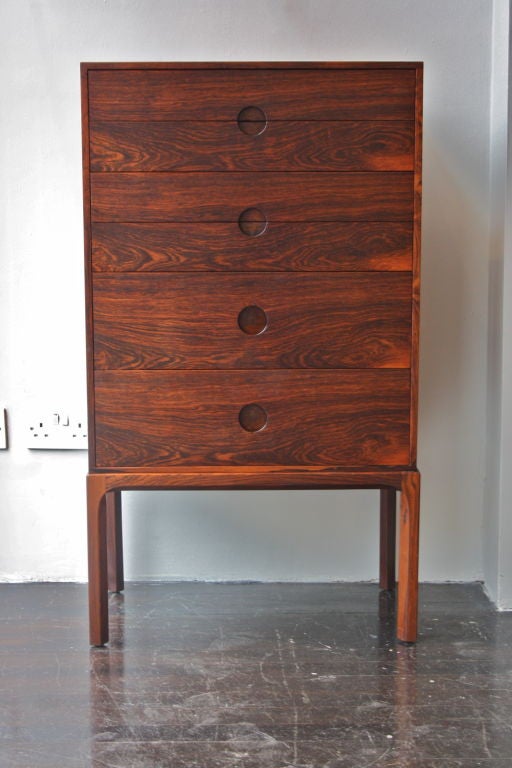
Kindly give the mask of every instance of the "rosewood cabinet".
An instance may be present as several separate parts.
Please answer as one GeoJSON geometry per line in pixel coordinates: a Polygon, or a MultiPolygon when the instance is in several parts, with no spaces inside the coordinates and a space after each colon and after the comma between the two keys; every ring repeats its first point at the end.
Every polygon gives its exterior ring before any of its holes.
{"type": "Polygon", "coordinates": [[[91,644],[108,642],[107,589],[122,590],[121,489],[265,489],[380,488],[381,506],[380,585],[387,590],[395,587],[395,492],[401,497],[398,590],[398,639],[413,642],[417,635],[419,476],[416,466],[420,229],[422,67],[421,63],[367,63],[153,64],[82,64],[84,185],[90,464],[88,479],[89,576],[91,644]]]}

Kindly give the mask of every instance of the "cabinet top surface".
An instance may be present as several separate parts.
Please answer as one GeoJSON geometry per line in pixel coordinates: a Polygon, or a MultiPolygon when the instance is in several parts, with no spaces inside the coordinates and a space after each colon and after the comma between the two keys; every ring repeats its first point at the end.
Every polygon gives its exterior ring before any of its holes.
{"type": "Polygon", "coordinates": [[[383,61],[361,62],[355,61],[337,62],[293,61],[295,62],[281,61],[227,62],[220,61],[214,62],[192,62],[185,61],[181,62],[84,62],[80,64],[83,71],[94,69],[187,69],[256,69],[260,68],[267,69],[379,69],[387,68],[392,69],[423,69],[423,62],[406,61],[400,62],[383,61]]]}

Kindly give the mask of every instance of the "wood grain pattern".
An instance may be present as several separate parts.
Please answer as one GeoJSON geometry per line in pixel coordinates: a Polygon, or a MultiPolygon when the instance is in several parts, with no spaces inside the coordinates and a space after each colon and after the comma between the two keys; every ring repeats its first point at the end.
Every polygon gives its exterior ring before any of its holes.
{"type": "Polygon", "coordinates": [[[94,646],[101,646],[108,642],[109,637],[108,616],[108,595],[106,523],[106,485],[102,476],[88,474],[87,479],[88,561],[89,601],[90,633],[90,644],[94,646]]]}
{"type": "Polygon", "coordinates": [[[381,585],[392,586],[394,489],[401,489],[398,638],[411,643],[417,636],[419,476],[415,470],[418,378],[422,64],[410,63],[273,63],[82,64],[82,95],[88,313],[88,376],[91,444],[88,488],[91,642],[102,645],[108,637],[107,544],[117,533],[113,492],[126,488],[382,488],[381,585]],[[242,234],[238,218],[244,209],[259,210],[265,232],[255,237],[242,234]]]}
{"type": "Polygon", "coordinates": [[[407,466],[409,461],[409,372],[405,370],[358,371],[315,371],[274,370],[270,371],[96,371],[96,466],[111,467],[209,465],[327,464],[350,467],[407,466]],[[249,433],[241,428],[238,419],[240,408],[249,403],[261,404],[268,416],[267,426],[259,432],[249,433]]]}
{"type": "Polygon", "coordinates": [[[353,222],[270,223],[264,234],[256,238],[244,236],[236,222],[216,223],[157,223],[145,224],[123,223],[95,223],[92,227],[92,272],[153,271],[157,272],[198,270],[205,271],[362,271],[369,270],[406,271],[412,269],[412,222],[353,222]]]}
{"type": "Polygon", "coordinates": [[[316,71],[307,69],[295,70],[256,69],[178,70],[168,71],[156,68],[143,70],[94,70],[89,72],[89,94],[90,115],[93,120],[235,120],[241,109],[254,105],[263,110],[268,120],[333,120],[414,119],[415,69],[366,69],[316,71]]]}
{"type": "Polygon", "coordinates": [[[340,489],[389,488],[400,490],[403,472],[399,469],[389,470],[349,470],[332,466],[302,466],[271,465],[267,466],[233,467],[207,467],[203,466],[177,467],[164,471],[160,468],[146,467],[142,470],[135,468],[118,468],[113,475],[111,470],[97,470],[102,477],[108,489],[138,489],[143,490],[188,489],[230,490],[241,489],[321,489],[336,488],[340,489]]]}
{"type": "Polygon", "coordinates": [[[213,288],[210,275],[192,274],[163,275],[150,273],[143,275],[126,274],[121,277],[94,276],[94,341],[96,369],[175,368],[408,368],[410,364],[411,279],[408,273],[294,274],[218,275],[213,288]],[[258,305],[266,314],[266,330],[249,336],[239,328],[239,312],[250,305],[258,305]]]}
{"type": "Polygon", "coordinates": [[[83,62],[80,66],[82,71],[102,70],[106,72],[114,70],[166,70],[170,72],[185,70],[195,71],[200,70],[220,71],[225,70],[302,70],[360,70],[364,71],[383,70],[413,70],[423,66],[423,62],[405,61],[208,61],[197,62],[187,61],[161,62],[163,61],[137,62],[130,62],[83,62]]]}
{"type": "Polygon", "coordinates": [[[124,574],[123,551],[122,522],[122,504],[121,493],[117,491],[106,493],[106,525],[107,559],[108,591],[117,593],[124,590],[124,574]]]}
{"type": "Polygon", "coordinates": [[[397,638],[404,642],[415,642],[417,638],[418,616],[418,573],[419,551],[419,528],[420,476],[419,471],[404,473],[402,481],[400,501],[400,529],[399,564],[397,620],[397,638]]]}
{"type": "Polygon", "coordinates": [[[357,171],[411,171],[414,166],[414,121],[319,121],[315,122],[277,121],[270,122],[261,134],[247,136],[241,132],[236,122],[109,122],[92,124],[90,131],[91,170],[96,172],[187,171],[357,171]]]}
{"type": "Polygon", "coordinates": [[[395,589],[396,575],[396,489],[387,488],[380,491],[380,530],[379,585],[381,589],[390,591],[395,589]]]}
{"type": "Polygon", "coordinates": [[[413,219],[413,174],[408,172],[345,172],[318,173],[314,172],[280,173],[127,173],[91,174],[92,221],[237,221],[243,209],[256,207],[262,209],[269,221],[340,221],[361,220],[406,221],[413,219]]]}
{"type": "Polygon", "coordinates": [[[83,203],[85,278],[85,323],[86,329],[87,397],[88,419],[88,451],[89,467],[91,467],[95,444],[94,423],[94,382],[93,375],[94,367],[92,346],[89,342],[93,337],[92,299],[92,288],[91,251],[92,243],[91,224],[90,187],[90,175],[89,160],[90,156],[89,133],[88,84],[88,71],[82,64],[81,69],[81,107],[82,141],[83,203]]]}
{"type": "Polygon", "coordinates": [[[421,262],[421,215],[422,193],[422,136],[423,114],[423,67],[419,66],[416,71],[415,144],[414,199],[414,227],[413,250],[412,321],[412,354],[411,377],[411,448],[412,463],[416,463],[417,453],[418,408],[419,400],[419,343],[420,321],[420,284],[421,262]]]}

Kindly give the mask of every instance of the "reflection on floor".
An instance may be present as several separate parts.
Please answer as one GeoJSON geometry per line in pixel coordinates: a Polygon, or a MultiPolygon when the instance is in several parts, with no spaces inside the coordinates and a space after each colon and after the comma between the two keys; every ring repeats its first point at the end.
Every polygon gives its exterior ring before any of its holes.
{"type": "Polygon", "coordinates": [[[128,584],[125,596],[111,595],[111,645],[106,649],[87,648],[86,586],[66,584],[0,585],[0,768],[166,768],[366,768],[441,768],[512,767],[512,614],[496,614],[478,585],[428,585],[421,587],[421,636],[415,648],[394,643],[394,599],[373,585],[253,584],[128,584]]]}

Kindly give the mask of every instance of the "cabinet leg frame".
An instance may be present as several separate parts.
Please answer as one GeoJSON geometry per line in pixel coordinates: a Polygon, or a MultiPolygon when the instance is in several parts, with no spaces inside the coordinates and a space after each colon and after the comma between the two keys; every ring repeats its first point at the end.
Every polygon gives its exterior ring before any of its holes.
{"type": "Polygon", "coordinates": [[[107,559],[107,540],[106,487],[104,478],[100,475],[87,475],[88,547],[89,585],[89,610],[90,644],[94,646],[103,646],[109,640],[108,623],[108,590],[107,559]]]}
{"type": "Polygon", "coordinates": [[[123,548],[122,531],[122,512],[121,491],[109,491],[106,495],[106,523],[107,551],[108,591],[118,593],[124,590],[123,548]]]}
{"type": "MultiPolygon", "coordinates": [[[[244,487],[242,483],[233,484],[231,475],[208,476],[207,481],[201,484],[196,475],[154,474],[134,474],[130,475],[100,474],[88,474],[87,481],[90,640],[92,646],[103,646],[109,640],[108,613],[108,590],[119,591],[124,588],[122,553],[121,489],[131,489],[214,488],[244,487]]],[[[321,487],[355,488],[381,487],[381,527],[380,584],[382,589],[392,589],[395,582],[395,529],[396,491],[400,488],[400,504],[397,627],[397,640],[409,643],[416,642],[418,622],[418,571],[420,475],[417,470],[382,474],[371,473],[341,473],[328,481],[323,474],[320,479],[321,487]]],[[[305,480],[296,473],[290,473],[290,480],[285,487],[314,487],[310,476],[305,480]]],[[[252,479],[243,477],[246,487],[255,488],[252,479]]]]}
{"type": "Polygon", "coordinates": [[[384,488],[380,490],[380,554],[379,583],[380,589],[390,591],[395,589],[396,581],[396,489],[392,488],[384,488]]]}
{"type": "Polygon", "coordinates": [[[397,639],[403,642],[412,643],[417,640],[418,624],[418,570],[419,548],[419,518],[420,496],[420,473],[416,471],[403,472],[400,499],[400,534],[397,623],[397,639]]]}

